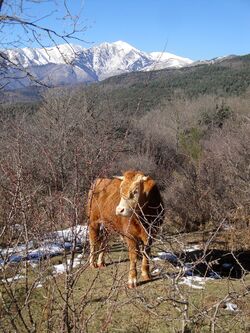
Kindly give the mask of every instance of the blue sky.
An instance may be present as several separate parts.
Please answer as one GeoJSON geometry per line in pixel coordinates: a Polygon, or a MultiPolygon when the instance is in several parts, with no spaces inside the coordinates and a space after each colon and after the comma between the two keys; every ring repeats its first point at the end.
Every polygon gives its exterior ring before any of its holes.
{"type": "Polygon", "coordinates": [[[111,0],[102,1],[94,0],[85,0],[85,14],[88,19],[93,22],[92,28],[87,31],[86,36],[90,41],[99,42],[106,40],[109,41],[124,40],[142,50],[147,51],[162,51],[166,46],[166,51],[182,56],[188,57],[196,60],[216,57],[221,55],[250,53],[250,0],[137,0],[125,0],[127,1],[111,0]]]}
{"type": "MultiPolygon", "coordinates": [[[[69,9],[75,14],[81,12],[81,21],[87,28],[84,33],[78,35],[89,43],[77,41],[73,42],[88,47],[105,41],[112,42],[118,40],[123,40],[143,51],[166,51],[195,60],[202,59],[210,59],[217,56],[232,54],[245,54],[250,53],[250,0],[84,0],[68,1],[69,9]]],[[[56,13],[41,21],[40,24],[48,25],[54,29],[61,31],[68,20],[58,20],[63,10],[60,4],[56,13]]],[[[31,4],[28,7],[30,17],[43,15],[55,9],[51,1],[47,1],[39,7],[31,4]]],[[[62,0],[56,2],[63,4],[62,0]]]]}

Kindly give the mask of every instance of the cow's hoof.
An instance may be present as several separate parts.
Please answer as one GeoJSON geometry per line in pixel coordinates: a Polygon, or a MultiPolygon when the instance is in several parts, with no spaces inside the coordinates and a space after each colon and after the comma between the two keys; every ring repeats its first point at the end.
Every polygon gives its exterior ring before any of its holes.
{"type": "Polygon", "coordinates": [[[148,274],[142,274],[142,280],[145,281],[150,281],[151,280],[151,276],[148,274]]]}
{"type": "Polygon", "coordinates": [[[95,263],[90,263],[90,268],[98,268],[97,264],[95,263]]]}
{"type": "Polygon", "coordinates": [[[131,278],[133,279],[129,279],[128,282],[128,288],[131,289],[138,287],[137,286],[137,282],[136,278],[131,278]]]}
{"type": "Polygon", "coordinates": [[[98,268],[100,268],[101,269],[106,267],[106,264],[104,263],[99,263],[97,264],[98,268]]]}

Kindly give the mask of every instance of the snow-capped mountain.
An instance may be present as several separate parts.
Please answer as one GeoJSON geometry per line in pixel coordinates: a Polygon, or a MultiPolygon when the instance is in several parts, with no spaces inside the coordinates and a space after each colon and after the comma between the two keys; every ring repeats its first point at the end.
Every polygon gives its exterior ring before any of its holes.
{"type": "Polygon", "coordinates": [[[199,60],[192,63],[192,65],[196,66],[197,65],[204,65],[213,64],[217,63],[217,64],[224,61],[225,60],[229,60],[234,58],[238,56],[236,55],[228,55],[224,56],[220,56],[209,60],[199,60]]]}
{"type": "Polygon", "coordinates": [[[152,65],[148,66],[145,70],[149,71],[150,70],[155,70],[167,68],[171,67],[176,68],[180,68],[185,66],[190,65],[194,62],[188,58],[184,58],[167,52],[151,52],[150,55],[151,57],[154,61],[152,65]]]}
{"type": "Polygon", "coordinates": [[[188,58],[184,58],[165,52],[155,52],[147,53],[139,50],[125,42],[121,41],[111,43],[105,43],[89,48],[85,48],[79,45],[65,44],[54,47],[42,48],[28,48],[18,49],[0,50],[2,56],[5,60],[5,73],[0,72],[0,77],[2,85],[6,83],[9,90],[23,86],[27,86],[33,82],[39,81],[51,86],[62,85],[69,85],[81,82],[90,82],[99,81],[115,75],[137,71],[147,71],[172,67],[178,68],[192,64],[194,62],[188,58]],[[10,77],[16,78],[14,80],[8,79],[10,77]]]}

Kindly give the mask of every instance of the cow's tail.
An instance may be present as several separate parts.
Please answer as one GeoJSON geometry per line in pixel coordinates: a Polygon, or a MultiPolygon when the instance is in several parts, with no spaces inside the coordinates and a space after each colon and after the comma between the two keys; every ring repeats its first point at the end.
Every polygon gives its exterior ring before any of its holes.
{"type": "Polygon", "coordinates": [[[87,217],[88,223],[89,225],[91,211],[92,207],[92,203],[93,199],[94,191],[96,184],[97,180],[95,180],[91,185],[91,186],[88,193],[87,202],[87,217]]]}

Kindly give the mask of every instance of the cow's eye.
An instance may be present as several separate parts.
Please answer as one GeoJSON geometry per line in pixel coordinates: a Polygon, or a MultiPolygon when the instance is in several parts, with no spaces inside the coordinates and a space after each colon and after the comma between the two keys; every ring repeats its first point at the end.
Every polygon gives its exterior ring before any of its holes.
{"type": "Polygon", "coordinates": [[[132,192],[129,194],[129,198],[132,199],[134,198],[134,193],[132,192]]]}
{"type": "Polygon", "coordinates": [[[136,189],[133,191],[133,195],[137,195],[138,193],[138,189],[136,189]]]}
{"type": "Polygon", "coordinates": [[[134,198],[138,193],[138,189],[133,190],[131,193],[130,191],[129,198],[130,199],[134,199],[134,198]]]}

